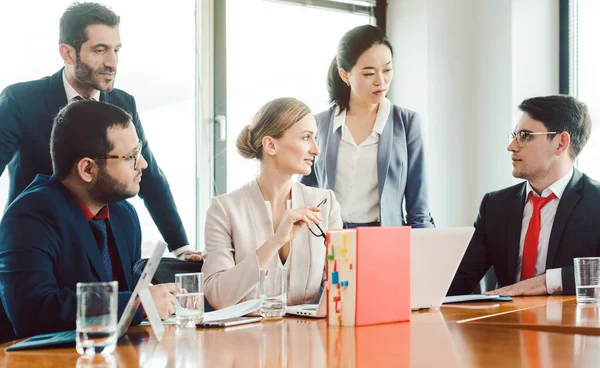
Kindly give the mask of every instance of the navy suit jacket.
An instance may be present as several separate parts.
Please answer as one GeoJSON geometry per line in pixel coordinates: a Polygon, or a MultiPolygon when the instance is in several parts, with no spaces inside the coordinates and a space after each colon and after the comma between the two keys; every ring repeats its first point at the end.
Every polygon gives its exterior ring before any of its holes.
{"type": "MultiPolygon", "coordinates": [[[[398,106],[392,105],[389,116],[379,140],[377,158],[378,188],[381,226],[398,226],[409,225],[416,228],[435,227],[429,209],[425,167],[424,148],[420,119],[416,113],[398,106]],[[407,214],[404,214],[404,200],[407,214]]],[[[341,129],[333,131],[334,108],[315,115],[318,127],[317,139],[321,154],[315,160],[311,174],[303,177],[301,181],[304,185],[334,190],[335,188],[338,154],[341,137],[341,129]]]]}
{"type": "MultiPolygon", "coordinates": [[[[448,291],[448,295],[470,294],[474,287],[493,265],[498,281],[500,287],[515,284],[516,280],[522,223],[526,194],[526,182],[502,190],[486,194],[481,203],[479,214],[475,223],[475,232],[448,291]]],[[[598,224],[600,217],[600,184],[576,169],[560,200],[552,227],[547,252],[546,269],[562,268],[563,295],[575,295],[573,257],[600,256],[600,228],[598,224]]]]}
{"type": "MultiPolygon", "coordinates": [[[[75,286],[79,282],[111,282],[104,268],[100,251],[85,215],[73,196],[55,176],[38,175],[32,183],[7,209],[0,223],[0,294],[4,310],[17,338],[43,333],[75,329],[77,299],[75,286]]],[[[135,285],[133,269],[135,262],[141,258],[141,231],[138,217],[132,205],[125,201],[109,204],[110,228],[113,235],[127,288],[121,286],[118,295],[118,314],[120,318],[135,285]]],[[[140,307],[133,321],[139,323],[142,317],[140,307]]]]}
{"type": "MultiPolygon", "coordinates": [[[[10,176],[9,204],[28,186],[37,174],[51,175],[53,171],[49,146],[53,119],[60,109],[68,103],[60,69],[55,75],[38,80],[15,84],[8,87],[0,94],[0,176],[7,164],[10,176]]],[[[169,248],[172,251],[189,243],[166,178],[159,167],[149,147],[138,115],[134,98],[125,92],[114,88],[111,92],[101,92],[99,100],[121,107],[131,115],[139,138],[143,143],[142,154],[148,163],[143,179],[140,184],[140,195],[169,248]]]]}

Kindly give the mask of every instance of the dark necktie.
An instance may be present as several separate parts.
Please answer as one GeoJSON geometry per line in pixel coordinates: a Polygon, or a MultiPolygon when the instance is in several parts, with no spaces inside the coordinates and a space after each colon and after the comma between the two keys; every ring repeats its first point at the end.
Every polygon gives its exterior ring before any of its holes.
{"type": "Polygon", "coordinates": [[[92,219],[89,222],[101,254],[104,266],[108,276],[109,280],[112,280],[112,265],[108,248],[108,242],[107,225],[105,220],[96,220],[92,219]]]}
{"type": "Polygon", "coordinates": [[[533,207],[532,215],[528,227],[524,243],[524,247],[522,261],[521,276],[521,280],[525,280],[535,276],[535,267],[537,260],[537,254],[541,224],[541,208],[554,199],[558,197],[553,193],[546,198],[535,196],[534,197],[533,192],[529,192],[529,198],[533,207]]]}

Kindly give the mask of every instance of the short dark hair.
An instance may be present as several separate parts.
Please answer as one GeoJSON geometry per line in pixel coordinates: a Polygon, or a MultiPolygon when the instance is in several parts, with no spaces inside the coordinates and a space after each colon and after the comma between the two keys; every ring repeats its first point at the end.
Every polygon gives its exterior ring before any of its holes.
{"type": "Polygon", "coordinates": [[[328,75],[328,85],[329,101],[333,106],[338,106],[341,112],[349,108],[350,92],[350,87],[343,81],[339,75],[338,68],[342,68],[348,72],[355,66],[360,56],[367,50],[373,46],[378,45],[384,45],[388,47],[393,55],[393,49],[386,35],[380,28],[370,25],[363,25],[354,28],[347,32],[339,42],[336,56],[330,65],[328,75]]]}
{"type": "Polygon", "coordinates": [[[88,39],[86,28],[91,25],[101,24],[111,27],[118,27],[120,23],[120,17],[107,7],[101,4],[90,2],[83,3],[73,2],[66,10],[61,17],[60,21],[59,44],[66,44],[72,46],[79,54],[81,47],[88,39]]]}
{"type": "MultiPolygon", "coordinates": [[[[62,108],[54,119],[50,142],[50,150],[54,173],[61,180],[67,178],[73,167],[82,159],[86,157],[91,158],[107,155],[114,147],[107,135],[108,129],[116,125],[126,129],[131,123],[131,116],[121,108],[107,103],[90,100],[73,102],[62,108]]],[[[98,163],[102,168],[106,161],[98,159],[98,163]]]]}
{"type": "MultiPolygon", "coordinates": [[[[554,95],[550,96],[527,98],[519,105],[519,109],[527,114],[533,119],[542,122],[548,131],[559,132],[569,132],[571,139],[570,154],[573,161],[577,158],[588,141],[591,133],[592,122],[586,105],[574,97],[566,95],[554,95]]],[[[548,136],[549,140],[555,136],[548,136]]]]}

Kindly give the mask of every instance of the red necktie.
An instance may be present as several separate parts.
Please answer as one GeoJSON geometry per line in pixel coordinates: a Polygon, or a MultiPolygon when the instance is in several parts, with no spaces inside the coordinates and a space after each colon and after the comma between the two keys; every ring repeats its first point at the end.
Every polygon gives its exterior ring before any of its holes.
{"type": "Polygon", "coordinates": [[[544,198],[533,195],[533,192],[529,192],[529,199],[533,206],[532,216],[529,222],[524,244],[521,273],[521,281],[534,277],[535,273],[535,267],[537,259],[537,252],[541,223],[541,209],[549,202],[557,197],[554,193],[544,198]]]}

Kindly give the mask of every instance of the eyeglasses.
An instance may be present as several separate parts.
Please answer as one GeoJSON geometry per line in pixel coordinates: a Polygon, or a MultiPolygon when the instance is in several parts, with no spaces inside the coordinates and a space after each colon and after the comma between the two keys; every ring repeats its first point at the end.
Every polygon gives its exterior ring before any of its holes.
{"type": "Polygon", "coordinates": [[[141,139],[138,143],[136,150],[137,152],[132,155],[125,155],[121,156],[117,155],[104,155],[93,158],[95,159],[124,159],[129,160],[133,159],[134,167],[135,170],[139,161],[141,157],[142,147],[142,143],[141,139]]]}
{"type": "Polygon", "coordinates": [[[516,139],[518,146],[522,148],[526,146],[528,142],[532,140],[532,136],[539,135],[553,135],[560,134],[560,132],[533,132],[525,130],[519,130],[521,131],[511,133],[509,136],[509,143],[516,139]]]}
{"type": "MultiPolygon", "coordinates": [[[[309,230],[314,236],[321,237],[322,237],[325,245],[326,245],[326,236],[324,232],[321,227],[317,224],[316,223],[314,224],[317,228],[319,233],[315,233],[309,226],[309,230]]],[[[327,202],[327,198],[326,198],[320,202],[316,207],[318,208],[319,207],[327,202]]]]}

